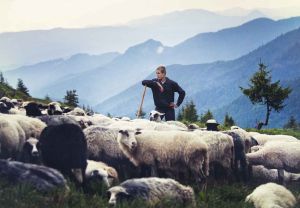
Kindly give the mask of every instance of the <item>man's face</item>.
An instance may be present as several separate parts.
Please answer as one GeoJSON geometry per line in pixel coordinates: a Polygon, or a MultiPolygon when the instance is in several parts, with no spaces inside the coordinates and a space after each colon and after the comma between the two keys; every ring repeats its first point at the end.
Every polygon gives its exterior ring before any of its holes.
{"type": "Polygon", "coordinates": [[[157,79],[161,80],[165,78],[166,76],[166,74],[163,74],[160,70],[156,70],[157,79]]]}

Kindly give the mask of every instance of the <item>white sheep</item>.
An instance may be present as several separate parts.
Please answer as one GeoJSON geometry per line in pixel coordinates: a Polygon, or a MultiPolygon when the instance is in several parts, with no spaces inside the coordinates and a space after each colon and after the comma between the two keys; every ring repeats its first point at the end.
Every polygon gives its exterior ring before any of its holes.
{"type": "Polygon", "coordinates": [[[26,137],[26,139],[29,139],[30,137],[39,138],[40,135],[42,131],[46,126],[46,124],[40,120],[36,118],[32,118],[27,116],[21,115],[3,115],[4,118],[16,121],[22,128],[24,130],[26,137]]]}
{"type": "Polygon", "coordinates": [[[119,174],[120,179],[126,178],[129,174],[129,176],[136,175],[132,173],[137,172],[135,167],[131,163],[121,150],[118,145],[117,139],[118,131],[120,130],[95,125],[87,128],[83,131],[85,135],[87,142],[87,150],[88,158],[92,160],[102,161],[111,166],[115,168],[119,174]]]}
{"type": "Polygon", "coordinates": [[[300,161],[300,141],[292,142],[283,142],[277,141],[279,142],[268,142],[258,150],[256,152],[248,153],[246,156],[249,164],[254,165],[262,165],[269,169],[278,169],[278,177],[281,183],[283,182],[283,178],[284,174],[283,170],[294,173],[300,173],[300,163],[297,161],[300,161]]]}
{"type": "Polygon", "coordinates": [[[255,208],[291,208],[295,206],[296,202],[296,200],[294,196],[289,190],[282,186],[274,183],[268,183],[259,186],[250,194],[246,197],[245,201],[247,202],[254,203],[255,208]]]}
{"type": "Polygon", "coordinates": [[[172,179],[159,178],[151,177],[152,178],[147,178],[133,179],[127,180],[119,185],[111,188],[107,191],[110,193],[109,205],[117,205],[117,202],[127,198],[144,200],[152,206],[158,205],[161,201],[165,199],[170,200],[175,204],[179,204],[183,206],[189,206],[196,207],[194,192],[192,188],[188,186],[185,186],[172,179]],[[124,198],[121,197],[124,196],[124,198]]]}
{"type": "Polygon", "coordinates": [[[67,115],[82,116],[86,116],[86,112],[82,109],[78,107],[75,107],[73,110],[65,114],[67,115]]]}
{"type": "Polygon", "coordinates": [[[3,115],[5,114],[0,114],[0,158],[8,159],[6,158],[18,159],[22,150],[23,146],[25,142],[26,136],[24,131],[17,121],[13,119],[9,119],[9,117],[5,116],[3,115]]]}
{"type": "Polygon", "coordinates": [[[182,169],[187,169],[191,171],[196,181],[199,182],[208,176],[209,163],[208,156],[208,148],[205,142],[197,135],[189,132],[173,131],[135,131],[128,128],[120,130],[117,138],[120,148],[135,166],[138,166],[143,164],[151,166],[152,175],[157,175],[157,167],[164,170],[174,170],[175,166],[179,166],[182,169]]]}
{"type": "Polygon", "coordinates": [[[271,141],[298,141],[298,139],[292,136],[288,135],[273,135],[261,134],[257,132],[249,132],[250,135],[256,140],[259,145],[263,145],[268,142],[271,141]]]}
{"type": "Polygon", "coordinates": [[[86,172],[85,172],[87,180],[94,178],[100,177],[106,185],[108,187],[109,187],[114,183],[118,182],[118,174],[116,170],[112,167],[111,167],[104,163],[99,161],[87,160],[87,165],[86,172]]]}
{"type": "Polygon", "coordinates": [[[205,141],[208,147],[209,159],[211,169],[215,166],[221,165],[221,166],[226,173],[225,172],[225,176],[233,170],[233,165],[235,156],[234,151],[234,147],[233,138],[230,136],[221,132],[196,130],[192,132],[202,137],[200,138],[205,141]]]}
{"type": "MultiPolygon", "coordinates": [[[[258,166],[252,166],[252,178],[261,181],[272,182],[276,182],[279,180],[278,175],[278,170],[276,169],[268,169],[261,165],[256,165],[258,166]]],[[[296,181],[300,181],[300,174],[291,173],[286,171],[284,171],[284,183],[292,182],[296,181]]]]}

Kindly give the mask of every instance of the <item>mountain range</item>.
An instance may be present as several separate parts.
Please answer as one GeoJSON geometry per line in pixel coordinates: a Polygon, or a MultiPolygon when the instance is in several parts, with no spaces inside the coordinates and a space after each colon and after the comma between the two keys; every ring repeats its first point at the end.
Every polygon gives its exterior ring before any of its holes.
{"type": "Polygon", "coordinates": [[[17,78],[22,78],[33,96],[42,97],[47,94],[54,99],[62,99],[66,90],[75,89],[77,90],[82,101],[91,105],[95,105],[106,100],[115,95],[139,81],[152,72],[160,64],[189,64],[200,63],[209,61],[226,60],[239,57],[260,46],[263,42],[267,42],[286,32],[296,28],[300,26],[300,17],[282,20],[274,21],[270,19],[262,18],[251,21],[240,26],[226,29],[213,33],[200,34],[181,43],[173,47],[166,47],[161,42],[151,39],[147,41],[129,48],[122,54],[114,54],[111,59],[103,64],[94,62],[89,64],[89,59],[79,59],[73,66],[71,61],[56,60],[19,68],[19,69],[6,72],[5,76],[10,83],[16,83],[17,78]],[[40,78],[37,72],[45,76],[40,78]],[[80,71],[72,68],[81,68],[80,71]],[[67,67],[55,67],[57,66],[69,66],[67,67]],[[89,68],[83,67],[82,66],[90,66],[89,68]],[[38,80],[33,82],[30,80],[38,80]]]}
{"type": "MultiPolygon", "coordinates": [[[[294,82],[289,81],[300,77],[300,61],[298,57],[300,56],[300,28],[280,36],[246,55],[234,60],[228,61],[222,61],[206,64],[180,65],[173,65],[167,66],[168,71],[167,75],[177,81],[185,89],[187,94],[186,101],[193,100],[196,105],[199,115],[209,109],[213,112],[216,112],[218,120],[222,120],[223,115],[227,112],[243,126],[254,126],[255,119],[261,119],[261,115],[265,115],[262,108],[257,114],[256,107],[246,109],[245,99],[239,88],[241,86],[246,87],[250,78],[258,68],[258,63],[261,61],[266,64],[271,71],[273,80],[281,80],[286,85],[290,84],[294,87],[299,79],[294,82]]],[[[96,106],[95,110],[103,113],[108,112],[114,115],[125,115],[133,117],[139,105],[143,88],[141,83],[137,83],[119,94],[96,106]]],[[[293,106],[291,112],[286,113],[284,117],[299,114],[299,105],[297,106],[290,101],[294,99],[293,103],[299,103],[299,97],[296,92],[300,89],[295,87],[294,91],[287,103],[293,106]]],[[[148,112],[154,108],[150,90],[148,90],[144,105],[144,111],[148,112]]],[[[270,126],[277,126],[275,115],[270,121],[270,126]]],[[[145,79],[150,79],[154,77],[153,73],[145,79]]],[[[286,121],[282,120],[280,124],[286,121]]]]}
{"type": "Polygon", "coordinates": [[[19,32],[8,32],[0,34],[0,70],[16,68],[15,66],[31,65],[40,62],[60,58],[65,58],[78,53],[99,54],[105,53],[113,51],[123,52],[129,47],[149,39],[156,39],[161,41],[167,45],[174,45],[186,39],[199,33],[214,31],[229,27],[236,26],[256,18],[264,16],[263,14],[254,12],[249,14],[234,17],[226,15],[222,15],[204,10],[188,10],[169,13],[134,21],[124,25],[110,26],[104,26],[72,29],[56,28],[49,30],[38,30],[19,32]]]}

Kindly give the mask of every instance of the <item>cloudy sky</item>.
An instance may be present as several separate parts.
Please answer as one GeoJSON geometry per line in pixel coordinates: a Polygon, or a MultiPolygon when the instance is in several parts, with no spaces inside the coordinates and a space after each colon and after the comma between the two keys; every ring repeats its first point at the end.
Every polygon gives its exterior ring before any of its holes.
{"type": "Polygon", "coordinates": [[[131,20],[153,15],[158,15],[178,10],[193,9],[204,9],[212,11],[219,11],[237,7],[248,9],[262,8],[266,9],[270,9],[277,12],[277,17],[300,16],[300,0],[208,0],[128,0],[0,0],[0,32],[29,30],[38,29],[48,29],[58,27],[72,28],[77,27],[85,27],[105,25],[123,24],[131,20]]]}

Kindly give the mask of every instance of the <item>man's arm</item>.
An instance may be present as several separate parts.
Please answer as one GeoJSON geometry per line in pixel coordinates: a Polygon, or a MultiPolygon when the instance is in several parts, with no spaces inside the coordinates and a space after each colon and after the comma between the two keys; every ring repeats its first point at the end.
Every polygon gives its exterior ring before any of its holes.
{"type": "Polygon", "coordinates": [[[177,92],[178,92],[179,96],[177,101],[176,106],[179,107],[183,101],[185,97],[185,91],[178,85],[179,84],[175,82],[174,87],[175,85],[175,87],[174,91],[177,92]]]}
{"type": "Polygon", "coordinates": [[[155,80],[144,80],[142,81],[142,85],[146,86],[145,85],[150,88],[153,88],[157,86],[157,85],[155,80]]]}

